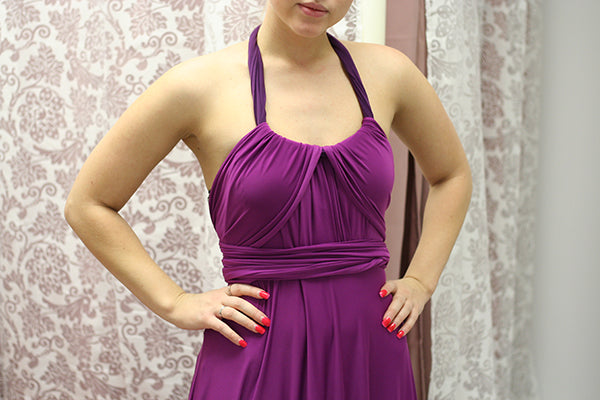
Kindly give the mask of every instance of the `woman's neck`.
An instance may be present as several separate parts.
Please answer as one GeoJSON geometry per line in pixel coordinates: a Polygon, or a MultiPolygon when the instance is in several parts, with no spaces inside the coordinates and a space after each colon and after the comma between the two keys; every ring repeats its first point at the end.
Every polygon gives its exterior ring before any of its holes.
{"type": "Polygon", "coordinates": [[[312,65],[318,64],[329,57],[333,51],[328,39],[325,31],[316,37],[305,37],[297,34],[286,24],[271,10],[267,9],[264,20],[258,33],[257,42],[261,50],[261,54],[265,57],[273,57],[290,64],[304,67],[312,65]]]}

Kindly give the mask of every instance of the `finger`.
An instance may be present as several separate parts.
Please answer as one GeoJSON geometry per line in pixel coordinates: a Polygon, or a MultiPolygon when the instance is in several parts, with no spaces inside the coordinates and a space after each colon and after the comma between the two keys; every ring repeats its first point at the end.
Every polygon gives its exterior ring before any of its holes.
{"type": "Polygon", "coordinates": [[[256,298],[264,299],[268,299],[270,296],[270,294],[264,290],[260,288],[246,284],[234,283],[230,285],[229,284],[231,296],[248,296],[256,298]]]}
{"type": "MultiPolygon", "coordinates": [[[[223,302],[223,304],[231,307],[236,309],[240,311],[247,316],[257,322],[265,326],[270,326],[271,322],[269,318],[261,311],[255,306],[243,298],[237,297],[227,297],[223,302]]],[[[258,331],[262,330],[259,327],[258,331]]]]}
{"type": "Polygon", "coordinates": [[[396,295],[391,302],[383,316],[382,325],[386,328],[391,332],[398,326],[398,322],[394,320],[402,308],[405,302],[405,298],[402,298],[396,295]]]}
{"type": "Polygon", "coordinates": [[[388,281],[380,288],[379,295],[382,299],[383,298],[387,296],[389,294],[394,292],[394,286],[388,281]]]}
{"type": "Polygon", "coordinates": [[[218,332],[233,343],[238,346],[244,348],[247,346],[247,342],[239,335],[228,325],[224,322],[217,318],[215,318],[213,323],[210,328],[218,332]]]}
{"type": "Polygon", "coordinates": [[[414,326],[418,318],[419,314],[416,310],[413,310],[413,311],[405,322],[401,329],[399,331],[397,335],[398,338],[400,339],[406,335],[414,326]]]}
{"type": "Polygon", "coordinates": [[[400,310],[392,320],[391,324],[387,328],[389,332],[393,332],[398,327],[402,326],[403,322],[405,323],[405,319],[409,316],[413,308],[412,304],[409,300],[405,301],[400,310]]]}
{"type": "Polygon", "coordinates": [[[238,297],[229,297],[224,302],[225,307],[222,312],[224,318],[231,320],[248,329],[256,333],[264,334],[265,330],[262,326],[257,324],[257,322],[266,326],[270,326],[270,320],[261,312],[245,300],[238,297]]]}

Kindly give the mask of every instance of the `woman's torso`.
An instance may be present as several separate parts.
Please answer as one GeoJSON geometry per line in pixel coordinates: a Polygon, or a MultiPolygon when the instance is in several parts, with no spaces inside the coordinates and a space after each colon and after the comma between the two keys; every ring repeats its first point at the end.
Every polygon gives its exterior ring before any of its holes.
{"type": "MultiPolygon", "coordinates": [[[[357,98],[336,54],[332,51],[319,65],[306,68],[286,65],[281,61],[263,55],[265,79],[267,121],[270,127],[280,135],[298,142],[322,145],[335,144],[350,136],[360,128],[363,118],[357,98]]],[[[256,126],[247,60],[248,54],[248,41],[228,47],[218,52],[188,61],[177,73],[187,74],[191,88],[197,87],[198,116],[185,142],[199,160],[207,187],[211,188],[218,169],[237,142],[256,126]]],[[[373,56],[377,57],[377,46],[362,43],[344,42],[356,65],[368,95],[375,119],[387,134],[394,117],[394,112],[389,85],[385,81],[384,74],[378,74],[374,67],[373,56]]]]}

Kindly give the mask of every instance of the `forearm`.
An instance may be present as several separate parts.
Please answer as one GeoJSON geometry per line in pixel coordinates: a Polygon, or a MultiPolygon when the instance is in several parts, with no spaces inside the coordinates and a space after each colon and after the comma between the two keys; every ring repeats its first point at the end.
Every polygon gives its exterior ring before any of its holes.
{"type": "Polygon", "coordinates": [[[161,317],[167,320],[178,297],[184,292],[151,258],[130,226],[116,211],[101,205],[73,205],[68,202],[65,211],[65,216],[68,222],[86,246],[111,273],[121,282],[147,307],[161,317]]]}
{"type": "Polygon", "coordinates": [[[471,193],[471,176],[466,172],[449,179],[431,186],[425,208],[422,232],[417,248],[405,275],[416,279],[432,294],[436,287],[440,276],[447,261],[463,223],[469,205],[471,193]]]}

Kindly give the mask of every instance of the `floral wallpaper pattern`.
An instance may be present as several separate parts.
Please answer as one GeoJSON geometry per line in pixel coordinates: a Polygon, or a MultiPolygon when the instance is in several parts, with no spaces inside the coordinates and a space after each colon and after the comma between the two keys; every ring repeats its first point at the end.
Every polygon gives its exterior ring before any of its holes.
{"type": "Polygon", "coordinates": [[[534,203],[536,178],[540,96],[541,0],[492,0],[426,0],[428,59],[428,76],[453,120],[468,155],[473,175],[474,189],[470,210],[452,255],[432,299],[432,367],[429,398],[433,400],[456,399],[536,399],[538,395],[534,376],[530,341],[532,300],[534,203]]]}
{"type": "MultiPolygon", "coordinates": [[[[195,362],[202,340],[201,332],[180,330],[152,314],[87,251],[65,222],[61,212],[75,175],[94,146],[133,100],[172,65],[201,54],[211,52],[244,39],[261,20],[264,0],[4,0],[0,5],[0,278],[0,398],[7,400],[141,399],[146,400],[173,400],[187,398],[195,362]]],[[[204,291],[224,285],[217,239],[208,216],[207,193],[199,167],[192,154],[180,144],[154,169],[121,213],[140,237],[150,254],[176,282],[189,291],[204,291]]],[[[359,33],[357,1],[346,18],[332,29],[338,37],[353,40],[359,33]]]]}

